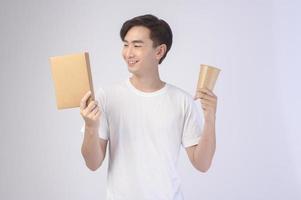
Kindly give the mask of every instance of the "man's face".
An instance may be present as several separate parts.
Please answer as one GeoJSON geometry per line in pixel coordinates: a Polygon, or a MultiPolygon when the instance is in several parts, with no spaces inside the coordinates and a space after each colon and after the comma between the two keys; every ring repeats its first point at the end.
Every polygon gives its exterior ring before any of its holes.
{"type": "Polygon", "coordinates": [[[128,69],[131,73],[139,75],[146,74],[151,71],[156,69],[153,67],[158,65],[159,61],[162,56],[158,55],[158,48],[153,48],[153,42],[150,38],[150,31],[148,28],[141,26],[133,26],[127,33],[124,39],[124,44],[122,52],[123,57],[126,62],[128,66],[128,69]]]}

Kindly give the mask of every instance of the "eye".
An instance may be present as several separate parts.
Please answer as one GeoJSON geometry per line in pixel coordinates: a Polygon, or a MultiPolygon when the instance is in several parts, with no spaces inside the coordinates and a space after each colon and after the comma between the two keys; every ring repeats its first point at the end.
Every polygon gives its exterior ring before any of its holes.
{"type": "Polygon", "coordinates": [[[136,47],[141,47],[143,46],[135,45],[133,46],[136,47]]]}
{"type": "Polygon", "coordinates": [[[128,47],[128,44],[125,44],[122,46],[127,47],[128,47]]]}

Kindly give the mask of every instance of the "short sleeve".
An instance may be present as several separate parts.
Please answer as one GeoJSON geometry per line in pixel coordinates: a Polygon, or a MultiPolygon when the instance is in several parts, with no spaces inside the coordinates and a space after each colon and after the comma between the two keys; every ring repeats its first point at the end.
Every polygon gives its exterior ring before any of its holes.
{"type": "MultiPolygon", "coordinates": [[[[98,133],[100,138],[106,140],[110,139],[109,138],[109,128],[107,116],[106,109],[106,97],[105,92],[101,87],[97,92],[95,97],[97,100],[99,104],[99,107],[101,111],[100,121],[100,125],[98,133]]],[[[85,124],[83,124],[81,130],[82,133],[84,133],[85,128],[85,124]]]]}
{"type": "Polygon", "coordinates": [[[189,98],[188,102],[185,109],[184,125],[183,130],[182,141],[182,145],[184,148],[198,144],[199,141],[201,137],[202,126],[203,124],[202,113],[201,107],[196,104],[200,102],[195,101],[191,98],[189,98]]]}

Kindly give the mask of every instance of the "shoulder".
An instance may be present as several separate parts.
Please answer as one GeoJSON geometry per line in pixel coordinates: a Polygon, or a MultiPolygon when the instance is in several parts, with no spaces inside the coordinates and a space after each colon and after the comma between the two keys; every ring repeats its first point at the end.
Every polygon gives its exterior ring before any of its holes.
{"type": "Polygon", "coordinates": [[[179,98],[185,101],[186,102],[193,102],[193,96],[189,93],[183,89],[179,87],[172,84],[169,84],[168,82],[169,89],[169,93],[175,97],[179,98]]]}
{"type": "MultiPolygon", "coordinates": [[[[184,113],[198,112],[202,109],[199,109],[199,104],[190,93],[179,87],[171,84],[169,84],[169,90],[171,95],[172,101],[178,104],[183,109],[184,113]]],[[[201,114],[203,113],[198,113],[201,114]]]]}

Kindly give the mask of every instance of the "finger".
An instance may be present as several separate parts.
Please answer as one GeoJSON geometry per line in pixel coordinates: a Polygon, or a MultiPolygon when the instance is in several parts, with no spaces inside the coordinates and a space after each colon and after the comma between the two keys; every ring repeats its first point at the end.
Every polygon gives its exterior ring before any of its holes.
{"type": "Polygon", "coordinates": [[[94,119],[100,118],[98,117],[102,114],[101,113],[99,109],[98,112],[97,111],[94,117],[94,119]]]}
{"type": "Polygon", "coordinates": [[[99,109],[97,109],[93,116],[94,121],[95,120],[99,118],[98,117],[101,113],[99,109]]]}
{"type": "Polygon", "coordinates": [[[212,100],[214,101],[216,98],[216,97],[211,96],[207,94],[200,92],[199,91],[196,95],[198,98],[212,100]]]}
{"type": "Polygon", "coordinates": [[[95,117],[97,113],[101,112],[100,108],[97,106],[90,112],[89,117],[93,119],[95,118],[93,117],[95,117]]]}
{"type": "Polygon", "coordinates": [[[203,99],[205,95],[202,93],[197,93],[194,98],[194,100],[199,99],[203,99]]]}
{"type": "Polygon", "coordinates": [[[88,113],[90,114],[86,117],[93,120],[94,120],[95,115],[94,114],[92,111],[91,113],[88,113]]]}
{"type": "Polygon", "coordinates": [[[97,106],[95,102],[96,101],[91,101],[87,107],[85,108],[85,112],[88,113],[89,113],[97,106]]]}
{"type": "Polygon", "coordinates": [[[98,108],[97,106],[95,107],[90,111],[92,112],[89,112],[87,116],[88,116],[88,118],[94,119],[95,114],[97,113],[99,109],[98,108]]]}
{"type": "Polygon", "coordinates": [[[88,91],[81,100],[80,103],[80,107],[81,109],[85,109],[87,105],[87,100],[90,96],[91,95],[91,91],[88,91]]]}
{"type": "Polygon", "coordinates": [[[99,107],[97,106],[95,106],[93,110],[92,109],[91,113],[93,116],[99,111],[99,107]]]}
{"type": "Polygon", "coordinates": [[[198,92],[205,93],[205,94],[215,97],[216,96],[212,91],[207,88],[201,88],[196,91],[198,92]]]}
{"type": "Polygon", "coordinates": [[[197,93],[195,97],[195,99],[199,99],[197,98],[202,99],[204,99],[209,100],[215,102],[216,101],[216,97],[213,97],[209,95],[202,93],[197,93]]]}
{"type": "Polygon", "coordinates": [[[201,103],[204,104],[210,104],[210,102],[209,101],[204,99],[200,99],[201,103]]]}
{"type": "Polygon", "coordinates": [[[214,105],[211,101],[203,99],[201,99],[201,103],[209,106],[213,106],[214,105]]]}
{"type": "Polygon", "coordinates": [[[214,92],[206,88],[202,88],[196,91],[199,93],[201,93],[214,97],[215,97],[217,96],[213,93],[214,92]]]}

